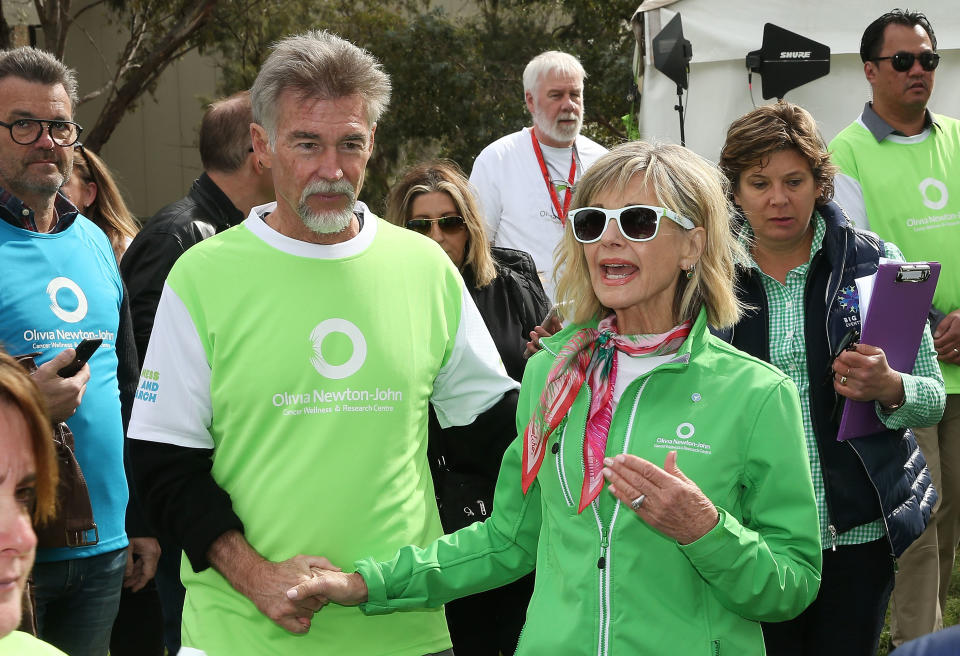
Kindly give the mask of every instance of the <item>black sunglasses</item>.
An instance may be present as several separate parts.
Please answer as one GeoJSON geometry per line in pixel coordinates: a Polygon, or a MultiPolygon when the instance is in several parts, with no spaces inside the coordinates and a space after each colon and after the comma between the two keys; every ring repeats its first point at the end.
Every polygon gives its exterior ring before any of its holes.
{"type": "Polygon", "coordinates": [[[405,225],[407,228],[424,234],[430,232],[432,223],[436,222],[442,231],[451,233],[461,230],[465,225],[465,221],[463,217],[455,215],[451,215],[432,219],[424,219],[420,218],[407,220],[405,225]]]}
{"type": "Polygon", "coordinates": [[[874,62],[885,60],[890,60],[892,68],[896,71],[901,72],[905,72],[911,69],[916,59],[919,60],[921,67],[926,71],[932,71],[937,68],[941,57],[938,53],[926,51],[918,55],[908,52],[898,52],[891,56],[874,58],[874,62]]]}
{"type": "Polygon", "coordinates": [[[666,217],[688,230],[695,227],[692,221],[666,208],[642,205],[632,205],[617,209],[610,209],[590,207],[579,208],[571,212],[572,227],[574,236],[579,242],[587,244],[599,241],[606,229],[609,220],[615,219],[623,236],[630,241],[642,242],[651,240],[656,236],[662,217],[666,217]]]}

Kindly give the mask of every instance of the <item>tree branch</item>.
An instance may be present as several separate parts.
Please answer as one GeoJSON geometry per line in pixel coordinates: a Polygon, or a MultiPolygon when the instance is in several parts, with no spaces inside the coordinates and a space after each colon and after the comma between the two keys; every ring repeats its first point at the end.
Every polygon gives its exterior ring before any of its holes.
{"type": "Polygon", "coordinates": [[[86,142],[91,150],[97,151],[109,138],[122,116],[133,103],[159,76],[181,51],[189,39],[206,23],[219,0],[203,0],[195,5],[165,34],[156,39],[157,47],[149,51],[142,61],[128,60],[129,64],[124,70],[124,81],[114,91],[102,110],[96,122],[87,137],[86,142]]]}

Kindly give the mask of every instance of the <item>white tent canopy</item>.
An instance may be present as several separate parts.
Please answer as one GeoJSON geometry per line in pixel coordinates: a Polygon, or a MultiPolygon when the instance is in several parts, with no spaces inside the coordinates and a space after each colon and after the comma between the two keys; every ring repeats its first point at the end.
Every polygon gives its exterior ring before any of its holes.
{"type": "MultiPolygon", "coordinates": [[[[641,138],[680,143],[676,85],[653,67],[652,40],[674,15],[680,12],[684,36],[692,43],[693,57],[690,64],[689,91],[683,95],[686,105],[685,138],[687,147],[716,162],[729,124],[757,104],[769,103],[761,98],[761,76],[753,74],[753,102],[747,84],[746,53],[761,48],[764,24],[769,22],[831,47],[830,74],[786,93],[785,99],[807,108],[817,120],[827,142],[858,116],[871,94],[858,53],[862,32],[872,20],[894,7],[888,1],[866,0],[806,0],[801,2],[734,0],[651,0],[640,5],[633,18],[635,26],[642,18],[646,47],[642,63],[641,102],[638,114],[641,138]]],[[[929,105],[932,111],[960,118],[960,14],[954,0],[928,0],[925,7],[909,8],[925,12],[935,30],[942,59],[936,73],[935,89],[929,105]]]]}

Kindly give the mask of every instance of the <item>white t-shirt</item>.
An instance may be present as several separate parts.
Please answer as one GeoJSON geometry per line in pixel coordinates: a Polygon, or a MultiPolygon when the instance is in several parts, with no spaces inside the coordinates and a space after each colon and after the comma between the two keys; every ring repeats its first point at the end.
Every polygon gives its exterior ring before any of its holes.
{"type": "MultiPolygon", "coordinates": [[[[562,235],[563,227],[556,213],[532,144],[529,127],[503,137],[486,147],[477,157],[470,178],[481,204],[489,237],[493,245],[528,251],[533,257],[548,297],[554,300],[554,251],[562,235]]],[[[540,144],[551,180],[567,181],[574,148],[557,149],[540,144]]],[[[580,134],[575,143],[577,166],[575,181],[579,180],[585,170],[608,150],[580,134]]],[[[562,207],[564,195],[562,189],[557,195],[562,207]]]]}

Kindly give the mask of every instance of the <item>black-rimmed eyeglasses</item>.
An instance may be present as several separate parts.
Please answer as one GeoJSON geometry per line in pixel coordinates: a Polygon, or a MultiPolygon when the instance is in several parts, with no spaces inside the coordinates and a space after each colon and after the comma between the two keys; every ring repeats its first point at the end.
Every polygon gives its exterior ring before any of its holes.
{"type": "Polygon", "coordinates": [[[31,145],[40,139],[43,133],[44,123],[51,140],[57,145],[63,147],[73,146],[78,140],[83,128],[77,123],[70,121],[43,119],[25,118],[16,120],[11,123],[0,122],[0,126],[8,128],[12,139],[16,143],[22,145],[31,145]]]}
{"type": "Polygon", "coordinates": [[[902,51],[891,56],[874,58],[873,61],[890,60],[892,68],[896,71],[901,72],[909,71],[917,59],[924,71],[932,71],[936,69],[940,60],[940,56],[938,53],[926,51],[916,55],[913,53],[902,51]]]}

